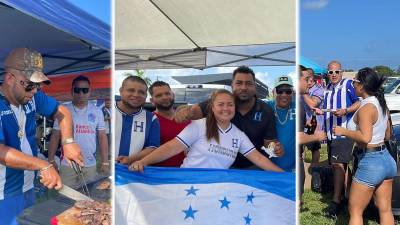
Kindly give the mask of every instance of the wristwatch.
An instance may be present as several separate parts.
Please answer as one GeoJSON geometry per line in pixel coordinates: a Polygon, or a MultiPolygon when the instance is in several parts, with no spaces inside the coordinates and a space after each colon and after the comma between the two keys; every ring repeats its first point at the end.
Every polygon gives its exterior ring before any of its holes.
{"type": "Polygon", "coordinates": [[[61,144],[64,145],[72,143],[76,143],[75,142],[74,138],[67,138],[63,140],[62,140],[61,144]]]}

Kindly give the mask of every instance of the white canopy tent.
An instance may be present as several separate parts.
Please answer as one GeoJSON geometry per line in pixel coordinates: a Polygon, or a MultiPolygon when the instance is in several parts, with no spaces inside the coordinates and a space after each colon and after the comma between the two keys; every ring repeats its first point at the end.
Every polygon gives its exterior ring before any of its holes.
{"type": "Polygon", "coordinates": [[[290,66],[295,64],[295,20],[296,16],[295,1],[289,0],[170,0],[117,0],[115,4],[116,13],[115,18],[115,51],[116,55],[115,62],[117,70],[130,69],[159,69],[188,68],[205,69],[210,67],[248,65],[255,66],[290,66]]]}

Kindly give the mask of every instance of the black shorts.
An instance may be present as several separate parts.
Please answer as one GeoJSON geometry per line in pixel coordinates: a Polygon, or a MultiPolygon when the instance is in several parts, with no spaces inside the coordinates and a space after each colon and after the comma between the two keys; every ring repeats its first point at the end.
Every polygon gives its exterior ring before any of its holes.
{"type": "Polygon", "coordinates": [[[321,143],[319,142],[313,142],[311,143],[310,143],[306,145],[308,149],[308,150],[313,151],[311,152],[318,151],[321,147],[321,143]]]}
{"type": "Polygon", "coordinates": [[[335,163],[349,163],[352,159],[352,152],[354,143],[351,139],[345,138],[339,138],[341,139],[337,139],[330,141],[329,140],[327,145],[328,149],[328,156],[329,162],[330,164],[335,163]]]}

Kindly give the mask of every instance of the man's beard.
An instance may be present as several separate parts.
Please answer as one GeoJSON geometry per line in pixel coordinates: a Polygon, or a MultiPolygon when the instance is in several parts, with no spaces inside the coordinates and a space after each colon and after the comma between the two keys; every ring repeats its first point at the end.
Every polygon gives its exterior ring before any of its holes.
{"type": "Polygon", "coordinates": [[[155,106],[157,110],[161,111],[165,111],[169,110],[173,107],[174,103],[174,100],[171,100],[169,105],[167,106],[163,106],[165,105],[155,103],[155,106]]]}
{"type": "Polygon", "coordinates": [[[254,96],[244,99],[239,98],[239,96],[235,96],[235,101],[240,104],[247,103],[251,101],[252,101],[253,98],[257,96],[255,94],[254,96]]]}

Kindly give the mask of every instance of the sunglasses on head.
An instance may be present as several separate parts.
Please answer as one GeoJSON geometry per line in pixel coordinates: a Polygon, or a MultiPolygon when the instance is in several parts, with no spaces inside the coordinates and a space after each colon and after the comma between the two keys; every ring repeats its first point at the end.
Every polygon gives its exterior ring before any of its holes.
{"type": "Polygon", "coordinates": [[[340,70],[330,70],[329,69],[328,74],[338,74],[342,71],[340,70]]]}
{"type": "Polygon", "coordinates": [[[278,95],[282,95],[284,93],[288,95],[290,95],[294,92],[293,91],[292,89],[277,89],[276,92],[278,95]]]}
{"type": "MultiPolygon", "coordinates": [[[[19,80],[20,85],[23,87],[26,92],[29,92],[35,89],[40,90],[41,88],[41,87],[40,83],[36,83],[28,81],[19,80]]],[[[10,73],[12,76],[18,80],[16,76],[12,73],[10,73]]]]}
{"type": "Polygon", "coordinates": [[[75,87],[74,89],[73,87],[73,92],[77,94],[81,93],[81,92],[85,94],[87,94],[89,92],[89,88],[81,88],[75,87]]]}
{"type": "Polygon", "coordinates": [[[353,77],[352,82],[353,87],[355,83],[361,83],[361,81],[355,78],[354,79],[353,77]]]}

